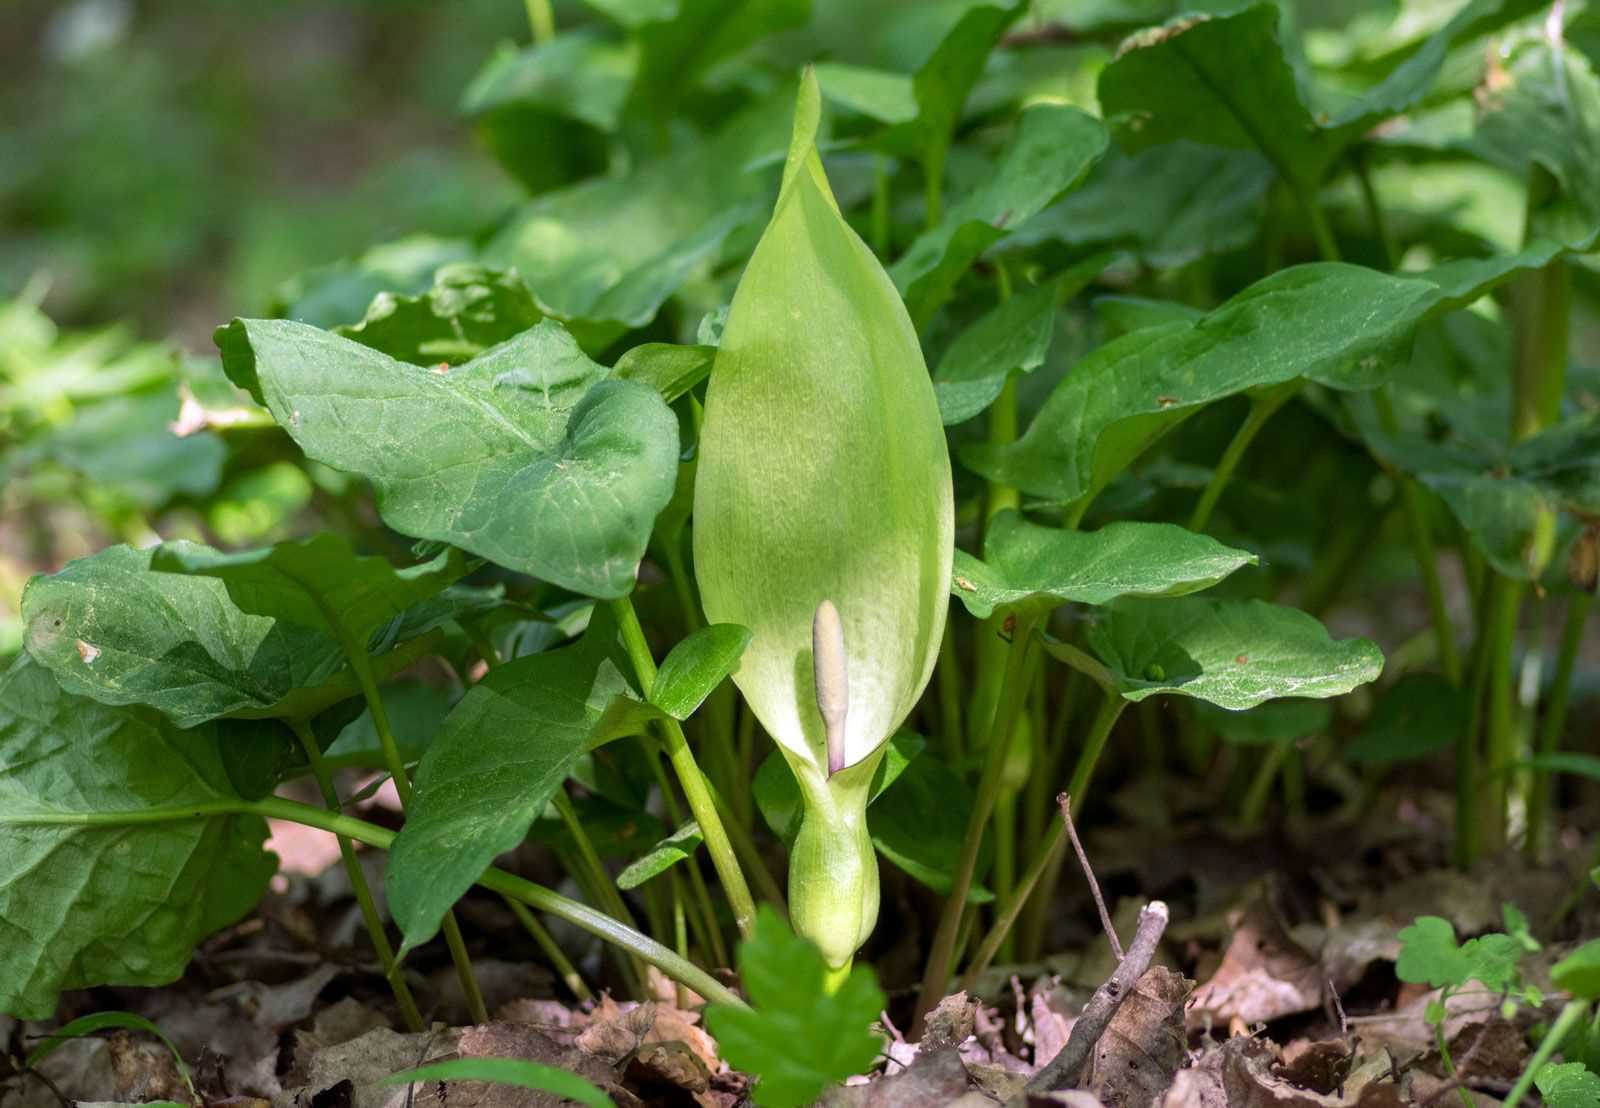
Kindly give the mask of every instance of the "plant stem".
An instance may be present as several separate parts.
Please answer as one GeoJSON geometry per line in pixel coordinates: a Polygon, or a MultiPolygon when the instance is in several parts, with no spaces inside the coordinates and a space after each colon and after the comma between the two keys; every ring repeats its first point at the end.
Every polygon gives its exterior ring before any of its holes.
{"type": "Polygon", "coordinates": [[[952,886],[944,904],[927,962],[913,1022],[912,1038],[919,1036],[925,1015],[942,998],[950,975],[962,915],[968,899],[984,832],[995,804],[1010,737],[1026,700],[1026,681],[1032,670],[1030,659],[1036,647],[1032,631],[1038,617],[1018,615],[1015,620],[1005,662],[1004,675],[988,735],[983,772],[976,791],[962,847],[953,875],[952,886]]]}
{"type": "MultiPolygon", "coordinates": [[[[396,962],[395,955],[359,859],[349,838],[340,834],[336,839],[362,918],[407,1027],[414,1032],[424,1030],[424,1024],[414,998],[396,962]]],[[[301,744],[326,805],[330,811],[339,812],[340,804],[334,785],[317,740],[304,720],[294,719],[286,722],[301,744]]]]}
{"type": "Polygon", "coordinates": [[[1400,265],[1400,254],[1385,217],[1372,182],[1366,148],[1358,146],[1352,149],[1351,160],[1358,181],[1369,220],[1378,239],[1386,262],[1386,268],[1392,272],[1400,265]]]}
{"type": "Polygon", "coordinates": [[[548,931],[528,907],[520,901],[506,896],[504,902],[539,947],[567,988],[581,1004],[594,1000],[593,994],[579,973],[548,931]]]}
{"type": "Polygon", "coordinates": [[[1316,245],[1320,256],[1324,261],[1335,262],[1342,260],[1340,251],[1329,224],[1324,210],[1316,193],[1295,183],[1291,180],[1291,188],[1307,218],[1316,245]]]}
{"type": "MultiPolygon", "coordinates": [[[[689,864],[690,884],[696,900],[696,926],[704,929],[702,938],[708,953],[718,965],[728,965],[727,953],[717,923],[715,910],[703,876],[697,865],[689,864]]],[[[683,815],[670,781],[661,765],[658,749],[646,738],[641,736],[641,744],[663,800],[669,819],[674,827],[682,826],[683,815]]]]}
{"type": "Polygon", "coordinates": [[[1480,748],[1477,738],[1481,729],[1489,653],[1486,640],[1480,635],[1474,645],[1471,676],[1468,685],[1468,694],[1470,698],[1469,723],[1458,739],[1455,758],[1456,774],[1455,852],[1457,868],[1467,871],[1476,861],[1480,848],[1478,775],[1480,748]]]}
{"type": "Polygon", "coordinates": [[[870,233],[873,252],[882,260],[888,257],[891,245],[891,182],[888,157],[879,153],[874,160],[874,184],[870,216],[870,233]]]}
{"type": "MultiPolygon", "coordinates": [[[[748,1005],[704,971],[660,943],[590,907],[506,871],[491,867],[479,879],[477,884],[566,921],[599,938],[634,953],[675,980],[679,980],[710,1001],[744,1008],[748,1005]]],[[[102,822],[165,822],[185,820],[211,814],[244,813],[300,823],[387,850],[395,839],[395,832],[341,813],[334,813],[275,796],[252,802],[230,801],[137,813],[100,814],[102,822]]]]}
{"type": "MultiPolygon", "coordinates": [[[[636,924],[564,789],[559,787],[552,796],[552,803],[574,844],[579,863],[588,874],[595,906],[631,928],[636,924]]],[[[643,966],[633,957],[624,958],[621,968],[629,986],[637,998],[646,999],[644,985],[646,977],[643,966]]]]}
{"type": "Polygon", "coordinates": [[[1518,738],[1515,724],[1512,661],[1525,583],[1496,574],[1492,579],[1485,628],[1485,677],[1487,685],[1486,737],[1487,777],[1491,809],[1487,823],[1489,845],[1494,849],[1505,845],[1507,833],[1508,803],[1513,791],[1512,767],[1518,756],[1518,738]]]}
{"type": "MultiPolygon", "coordinates": [[[[1566,723],[1573,672],[1594,596],[1586,592],[1578,592],[1569,600],[1554,677],[1537,739],[1537,753],[1542,756],[1556,754],[1566,723]]],[[[1552,780],[1548,770],[1535,770],[1529,803],[1526,848],[1530,860],[1537,861],[1542,854],[1547,824],[1552,805],[1552,780]]]]}
{"type": "Polygon", "coordinates": [[[1198,532],[1204,531],[1215,507],[1228,482],[1254,438],[1274,413],[1303,387],[1305,379],[1297,379],[1250,394],[1248,413],[1219,460],[1188,522],[1188,529],[1198,532]]]}
{"type": "MultiPolygon", "coordinates": [[[[669,718],[658,722],[667,756],[677,775],[690,808],[698,823],[742,937],[749,937],[754,923],[755,912],[754,901],[707,784],[677,720],[669,718]]],[[[656,666],[630,598],[623,597],[610,602],[618,621],[624,643],[644,695],[648,698],[656,673],[656,666]]]]}
{"type": "MultiPolygon", "coordinates": [[[[369,656],[340,620],[315,593],[325,617],[340,639],[365,700],[403,811],[409,810],[414,794],[405,764],[374,677],[369,656]]],[[[457,972],[470,1018],[478,1025],[489,1023],[488,1013],[474,975],[458,922],[452,909],[446,912],[441,923],[441,930],[457,972]]]]}
{"type": "Polygon", "coordinates": [[[963,742],[962,703],[964,692],[956,641],[955,614],[953,610],[946,622],[936,673],[941,725],[946,761],[953,766],[959,766],[964,757],[963,742]]]}
{"type": "MultiPolygon", "coordinates": [[[[730,818],[726,826],[734,849],[748,869],[762,897],[774,906],[782,916],[788,917],[784,894],[748,831],[730,818]]],[[[730,805],[726,797],[714,789],[713,799],[720,812],[729,813],[730,805]]]]}
{"type": "Polygon", "coordinates": [[[526,11],[534,43],[540,45],[550,42],[555,37],[555,31],[553,15],[549,0],[525,0],[526,11]]]}
{"type": "MultiPolygon", "coordinates": [[[[959,987],[970,990],[978,976],[987,968],[1005,941],[1022,910],[1042,880],[1047,883],[1040,893],[1046,900],[1054,889],[1068,837],[1065,822],[1057,819],[1055,828],[1047,844],[1036,853],[1027,870],[1003,905],[963,974],[959,987]]],[[[1097,712],[1067,791],[1075,809],[1080,810],[1096,763],[1114,726],[1129,702],[1109,691],[1097,712]]]]}
{"type": "Polygon", "coordinates": [[[1583,1000],[1572,1000],[1566,1004],[1546,1034],[1523,1072],[1502,1103],[1513,1108],[1518,1105],[1529,1090],[1540,1071],[1576,1024],[1582,1019],[1588,1008],[1588,1002],[1583,1000]]]}
{"type": "MultiPolygon", "coordinates": [[[[1445,1031],[1446,1018],[1442,1018],[1435,1026],[1435,1037],[1436,1045],[1446,1077],[1451,1078],[1455,1077],[1457,1070],[1448,1047],[1448,1043],[1445,1031]]],[[[1457,1086],[1456,1093],[1465,1108],[1476,1108],[1475,1100],[1463,1086],[1457,1086]]],[[[1447,1003],[1450,993],[1447,988],[1441,995],[1440,1006],[1448,1013],[1447,1003]]]]}
{"type": "Polygon", "coordinates": [[[944,167],[944,155],[942,150],[935,145],[927,151],[923,160],[923,167],[925,190],[925,227],[930,230],[938,225],[942,219],[942,182],[944,167]]]}
{"type": "Polygon", "coordinates": [[[1260,828],[1271,787],[1291,750],[1292,744],[1289,740],[1272,743],[1264,758],[1260,758],[1240,806],[1240,823],[1246,831],[1254,832],[1260,828]]]}

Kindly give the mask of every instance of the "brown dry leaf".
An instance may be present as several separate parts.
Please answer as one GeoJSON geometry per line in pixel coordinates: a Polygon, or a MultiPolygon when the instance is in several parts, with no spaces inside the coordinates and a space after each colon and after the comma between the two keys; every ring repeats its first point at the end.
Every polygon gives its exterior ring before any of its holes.
{"type": "Polygon", "coordinates": [[[1190,1027],[1201,1028],[1237,1019],[1251,1025],[1322,1007],[1324,983],[1319,962],[1287,933],[1269,905],[1257,899],[1236,919],[1233,937],[1214,976],[1196,990],[1190,1013],[1190,1027]]]}
{"type": "MultiPolygon", "coordinates": [[[[613,1068],[599,1059],[560,1045],[527,1025],[492,1023],[462,1030],[456,1054],[462,1058],[506,1058],[527,1060],[569,1071],[600,1087],[621,1105],[638,1102],[617,1086],[613,1068]]],[[[429,1082],[389,1090],[388,1108],[529,1108],[555,1108],[568,1102],[552,1094],[509,1085],[470,1081],[429,1082]]]]}
{"type": "Polygon", "coordinates": [[[397,1090],[381,1083],[391,1074],[455,1055],[460,1033],[448,1029],[410,1034],[403,1034],[381,1027],[346,1042],[315,1051],[310,1057],[305,1083],[271,1098],[275,1108],[336,1108],[342,1102],[353,1108],[383,1108],[397,1090]],[[348,1099],[341,1096],[335,1086],[349,1086],[348,1099]]]}
{"type": "Polygon", "coordinates": [[[591,1015],[589,1024],[576,1038],[575,1045],[584,1052],[616,1065],[636,1051],[643,1043],[655,1020],[655,1004],[619,1004],[606,994],[591,1015]]]}
{"type": "Polygon", "coordinates": [[[941,999],[925,1020],[925,1030],[918,1048],[925,1053],[948,1047],[958,1047],[974,1034],[976,1020],[977,1004],[962,990],[941,999]]]}
{"type": "Polygon", "coordinates": [[[1065,1045],[1070,1036],[1071,1028],[1081,1007],[1065,989],[1058,986],[1036,988],[1030,1000],[1030,1013],[1034,1047],[1033,1062],[1038,1068],[1048,1064],[1065,1045]]]}
{"type": "MultiPolygon", "coordinates": [[[[957,1051],[947,1048],[920,1054],[906,1070],[867,1083],[833,1088],[824,1094],[821,1103],[829,1108],[943,1108],[967,1095],[970,1085],[967,1072],[957,1051]]],[[[993,1108],[993,1101],[984,1096],[981,1102],[993,1108]]]]}
{"type": "Polygon", "coordinates": [[[1109,1108],[1147,1108],[1164,1094],[1184,1060],[1187,1046],[1184,1006],[1194,984],[1182,975],[1162,966],[1153,966],[1143,975],[1118,1008],[1090,1056],[1083,1084],[1109,1108]]]}
{"type": "Polygon", "coordinates": [[[1390,1080],[1393,1069],[1386,1055],[1374,1054],[1359,1058],[1341,1088],[1326,1094],[1296,1087],[1284,1077],[1274,1072],[1279,1053],[1270,1042],[1254,1038],[1243,1037],[1228,1040],[1221,1048],[1222,1085],[1229,1108],[1402,1108],[1407,1103],[1401,1090],[1390,1080]]]}
{"type": "Polygon", "coordinates": [[[1301,1038],[1292,1041],[1283,1048],[1277,1074],[1294,1086],[1326,1094],[1334,1092],[1345,1082],[1354,1060],[1353,1045],[1344,1038],[1315,1040],[1301,1038]]]}
{"type": "Polygon", "coordinates": [[[1046,1108],[1046,1106],[1065,1106],[1065,1108],[1108,1108],[1100,1100],[1091,1093],[1080,1090],[1060,1090],[1047,1093],[1030,1095],[1027,1101],[1028,1108],[1046,1108]]]}
{"type": "Polygon", "coordinates": [[[178,1072],[172,1052],[163,1044],[119,1030],[112,1033],[106,1040],[111,1064],[114,1095],[120,1101],[171,1100],[187,1103],[190,1098],[185,1084],[178,1072]]]}
{"type": "MultiPolygon", "coordinates": [[[[110,1051],[106,1039],[89,1037],[69,1040],[56,1049],[37,1069],[70,1100],[90,1099],[104,1095],[112,1086],[113,1077],[110,1051]]],[[[34,1077],[11,1080],[4,1088],[6,1108],[60,1108],[60,1102],[43,1082],[34,1077]]]]}

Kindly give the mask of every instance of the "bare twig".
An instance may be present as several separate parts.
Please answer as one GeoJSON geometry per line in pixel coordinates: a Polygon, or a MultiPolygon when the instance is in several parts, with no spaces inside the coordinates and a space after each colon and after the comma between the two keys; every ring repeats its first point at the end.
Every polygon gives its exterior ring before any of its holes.
{"type": "Polygon", "coordinates": [[[1025,1104],[1027,1097],[1071,1086],[1076,1083],[1095,1046],[1124,1000],[1149,968],[1169,921],[1169,909],[1163,901],[1152,901],[1142,909],[1133,941],[1112,976],[1095,992],[1074,1023],[1067,1043],[1057,1055],[1034,1075],[1013,1105],[1025,1104]]]}
{"type": "Polygon", "coordinates": [[[1075,828],[1071,813],[1071,796],[1064,792],[1057,795],[1057,800],[1067,833],[1084,873],[1113,953],[1119,963],[1124,959],[1124,952],[1107,909],[1102,893],[1075,828]]]}

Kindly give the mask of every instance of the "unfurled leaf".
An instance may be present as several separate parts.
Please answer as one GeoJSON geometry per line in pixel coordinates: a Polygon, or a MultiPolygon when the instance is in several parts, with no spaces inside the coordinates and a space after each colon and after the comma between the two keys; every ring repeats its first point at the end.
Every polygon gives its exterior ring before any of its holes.
{"type": "Polygon", "coordinates": [[[1575,999],[1594,1000],[1600,997],[1600,939],[1587,942],[1555,964],[1551,969],[1551,980],[1559,987],[1572,995],[1575,999]]]}
{"type": "Polygon", "coordinates": [[[334,332],[401,361],[429,367],[463,363],[535,326],[543,317],[526,285],[513,273],[499,272],[469,263],[442,267],[435,273],[433,288],[415,297],[380,292],[358,323],[338,328],[334,332]]]}
{"type": "Polygon", "coordinates": [[[704,840],[698,822],[691,820],[657,843],[650,851],[627,866],[616,876],[616,886],[624,891],[636,888],[680,862],[692,857],[704,840]]]}
{"type": "Polygon", "coordinates": [[[614,372],[621,379],[638,381],[656,389],[669,404],[676,400],[709,376],[716,348],[708,346],[684,346],[662,343],[649,343],[629,350],[617,361],[614,372]]]}
{"type": "Polygon", "coordinates": [[[1025,109],[1018,119],[1016,132],[997,159],[992,174],[972,192],[952,205],[940,223],[919,236],[890,270],[896,286],[903,292],[912,320],[925,322],[979,255],[1044,208],[1074,184],[1105,150],[1107,138],[1103,124],[1092,116],[1070,107],[1041,103],[1025,109]]]}
{"type": "MultiPolygon", "coordinates": [[[[151,551],[117,545],[72,562],[56,574],[33,578],[22,600],[28,653],[50,669],[65,690],[112,705],[147,704],[169,715],[181,728],[247,710],[268,710],[295,689],[318,685],[342,668],[344,655],[335,639],[324,632],[244,610],[232,600],[223,581],[153,571],[151,551]]],[[[181,556],[214,557],[216,553],[194,544],[176,543],[169,548],[181,556]]]]}
{"type": "Polygon", "coordinates": [[[1091,651],[1108,668],[1115,689],[1126,699],[1137,701],[1159,693],[1192,696],[1228,709],[1243,710],[1275,697],[1335,697],[1378,677],[1384,661],[1376,645],[1365,639],[1333,640],[1319,621],[1301,611],[1256,600],[1216,600],[1198,597],[1169,599],[1121,599],[1098,611],[1086,634],[1091,651]]]}
{"type": "Polygon", "coordinates": [[[763,1108],[793,1108],[812,1103],[827,1085],[870,1068],[883,1042],[871,1029],[885,1001],[869,967],[857,965],[831,993],[825,986],[825,963],[815,946],[791,933],[776,912],[762,904],[753,936],[740,944],[737,957],[742,983],[754,1010],[714,1004],[706,1013],[707,1026],[730,1065],[759,1077],[752,1098],[763,1108]]]}
{"type": "Polygon", "coordinates": [[[517,846],[571,771],[578,757],[602,740],[595,735],[608,706],[632,693],[620,667],[614,624],[596,617],[578,644],[508,662],[490,671],[452,710],[417,768],[414,800],[390,852],[386,883],[390,907],[410,949],[434,936],[443,916],[497,856],[517,846]]]}
{"type": "Polygon", "coordinates": [[[237,321],[217,334],[230,377],[263,399],[276,419],[313,459],[372,481],[384,521],[405,534],[454,544],[505,566],[589,595],[614,598],[630,591],[655,517],[671,496],[678,454],[677,423],[657,392],[640,383],[608,379],[607,371],[587,358],[560,325],[547,321],[461,366],[424,368],[400,362],[349,340],[290,321],[237,321]]]}
{"type": "Polygon", "coordinates": [[[1425,915],[1400,932],[1401,952],[1396,964],[1396,974],[1403,981],[1429,984],[1434,987],[1459,988],[1475,980],[1496,993],[1508,989],[1518,978],[1517,964],[1526,952],[1523,946],[1509,935],[1493,933],[1476,938],[1458,946],[1453,926],[1445,919],[1425,915]]]}
{"type": "Polygon", "coordinates": [[[1407,675],[1383,692],[1359,735],[1345,749],[1345,756],[1356,763],[1382,765],[1422,758],[1454,745],[1470,724],[1471,707],[1458,689],[1439,675],[1420,673],[1407,675]]]}
{"type": "Polygon", "coordinates": [[[467,1057],[435,1062],[390,1075],[382,1084],[389,1085],[455,1082],[481,1082],[514,1086],[540,1093],[545,1093],[592,1108],[615,1108],[614,1102],[592,1083],[572,1072],[552,1066],[516,1058],[490,1057],[467,1057]]]}
{"type": "Polygon", "coordinates": [[[985,536],[983,561],[957,550],[950,591],[978,618],[986,618],[999,608],[1044,612],[1068,601],[1099,606],[1121,596],[1180,596],[1210,587],[1243,566],[1257,564],[1257,557],[1170,523],[1114,522],[1097,531],[1087,532],[1037,525],[1009,508],[992,519],[985,536]]]}
{"type": "Polygon", "coordinates": [[[230,600],[242,611],[321,632],[331,638],[351,637],[350,647],[364,648],[369,634],[416,603],[441,592],[467,571],[459,551],[448,547],[424,563],[399,569],[381,557],[357,555],[343,534],[325,533],[310,538],[252,551],[226,554],[193,544],[169,543],[153,551],[149,567],[158,572],[218,578],[223,582],[230,600]]]}
{"type": "Polygon", "coordinates": [[[1017,442],[1003,446],[972,444],[961,451],[962,460],[979,474],[1035,495],[1073,501],[1103,486],[1153,441],[1206,404],[1227,396],[1304,377],[1340,389],[1372,388],[1387,379],[1413,329],[1440,300],[1439,286],[1421,277],[1394,277],[1350,264],[1320,263],[1286,269],[1261,280],[1200,319],[1144,328],[1100,346],[1070,371],[1017,442]]]}
{"type": "Polygon", "coordinates": [[[691,716],[725,678],[737,671],[740,658],[751,641],[751,633],[747,628],[728,624],[714,624],[699,629],[675,646],[661,663],[651,688],[650,702],[680,722],[691,716]]]}
{"type": "Polygon", "coordinates": [[[0,1011],[25,1019],[48,1019],[63,990],[110,984],[152,986],[174,982],[185,969],[195,942],[240,918],[255,905],[277,865],[263,849],[265,821],[226,810],[240,801],[223,767],[213,724],[182,730],[149,710],[112,707],[65,693],[43,666],[22,657],[0,679],[0,927],[8,937],[0,946],[0,1011]]]}

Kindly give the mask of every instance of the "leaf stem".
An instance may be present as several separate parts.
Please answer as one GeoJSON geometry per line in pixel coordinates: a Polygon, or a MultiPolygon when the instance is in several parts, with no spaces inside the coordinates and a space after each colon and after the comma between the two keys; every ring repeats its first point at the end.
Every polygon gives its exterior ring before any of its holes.
{"type": "MultiPolygon", "coordinates": [[[[678,778],[691,811],[699,823],[705,842],[742,936],[749,937],[754,926],[755,910],[753,898],[707,784],[677,720],[668,718],[658,722],[664,748],[678,778]]],[[[644,694],[648,699],[657,668],[630,598],[625,596],[609,602],[618,621],[624,644],[644,694]]]]}
{"type": "Polygon", "coordinates": [[[925,1015],[942,998],[950,976],[962,914],[969,895],[984,834],[998,793],[1009,739],[1026,700],[1026,681],[1033,671],[1029,661],[1036,648],[1033,630],[1038,617],[1018,615],[1011,630],[1003,677],[985,748],[985,764],[975,795],[961,851],[953,875],[951,891],[946,897],[925,969],[911,1032],[913,1039],[920,1033],[925,1015]]]}
{"type": "MultiPolygon", "coordinates": [[[[588,875],[595,906],[631,928],[636,924],[577,814],[565,790],[562,786],[551,796],[552,803],[573,842],[579,863],[588,875]]],[[[630,989],[638,999],[646,999],[644,966],[634,957],[630,956],[623,960],[622,969],[630,989]]]]}
{"type": "MultiPolygon", "coordinates": [[[[675,980],[679,980],[710,1001],[744,1007],[748,1005],[704,971],[660,943],[590,907],[499,868],[489,868],[479,879],[478,884],[563,920],[607,942],[627,949],[675,980]]],[[[189,814],[205,807],[216,814],[243,812],[295,822],[338,834],[383,849],[391,847],[396,832],[341,813],[332,813],[280,797],[269,797],[255,802],[227,801],[212,805],[162,810],[165,821],[195,818],[189,814]]],[[[158,822],[154,818],[137,822],[158,822]]]]}
{"type": "Polygon", "coordinates": [[[1515,723],[1513,656],[1525,583],[1496,573],[1492,580],[1484,630],[1486,653],[1485,675],[1487,686],[1486,739],[1485,744],[1491,810],[1487,821],[1491,848],[1505,845],[1507,833],[1508,805],[1514,786],[1512,767],[1518,759],[1518,738],[1515,723]]]}
{"type": "Polygon", "coordinates": [[[1502,1103],[1511,1106],[1519,1105],[1531,1087],[1539,1072],[1577,1023],[1582,1019],[1588,1008],[1588,1002],[1583,1000],[1572,1000],[1566,1004],[1546,1034],[1523,1072],[1502,1103]]]}
{"type": "MultiPolygon", "coordinates": [[[[1556,754],[1566,725],[1573,672],[1594,598],[1592,593],[1578,592],[1569,601],[1553,680],[1537,740],[1537,753],[1542,756],[1556,754]]],[[[1547,824],[1552,805],[1552,782],[1549,770],[1535,770],[1529,803],[1526,844],[1529,859],[1537,861],[1542,854],[1547,824]]]]}
{"type": "Polygon", "coordinates": [[[553,14],[549,0],[525,0],[525,6],[533,40],[536,45],[542,45],[551,41],[555,35],[555,30],[553,14]]]}
{"type": "Polygon", "coordinates": [[[518,900],[506,896],[505,903],[536,943],[576,1000],[583,1004],[594,999],[593,994],[573,964],[548,931],[528,907],[518,900]]]}
{"type": "MultiPolygon", "coordinates": [[[[1027,870],[998,913],[993,924],[983,938],[961,978],[960,988],[971,989],[980,973],[987,969],[1041,880],[1046,880],[1046,886],[1039,891],[1047,898],[1055,886],[1068,837],[1066,823],[1058,820],[1048,843],[1036,853],[1027,870]]],[[[1081,810],[1093,770],[1112,730],[1129,702],[1119,695],[1108,692],[1094,718],[1067,791],[1074,805],[1081,810]]]]}
{"type": "MultiPolygon", "coordinates": [[[[406,1025],[414,1033],[425,1027],[413,996],[401,972],[360,861],[349,838],[340,834],[335,838],[364,923],[406,1025]]],[[[330,811],[339,811],[340,802],[320,747],[308,724],[302,718],[285,721],[301,744],[325,803],[330,811]]]]}
{"type": "Polygon", "coordinates": [[[1252,441],[1274,413],[1303,387],[1304,379],[1300,378],[1253,393],[1250,397],[1248,413],[1221,456],[1188,522],[1189,531],[1203,532],[1222,493],[1252,441]]]}

